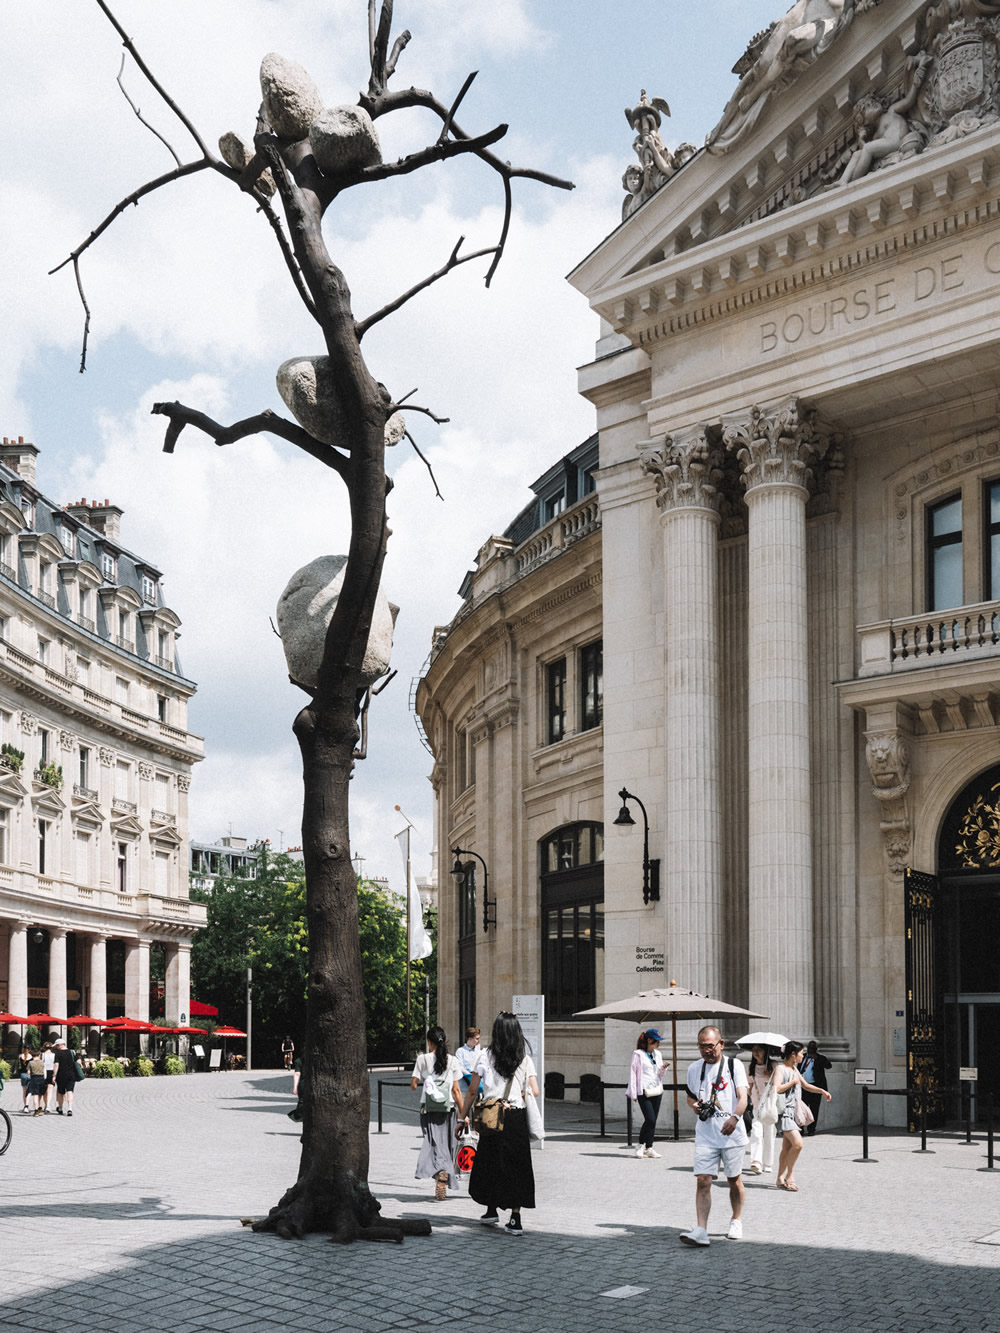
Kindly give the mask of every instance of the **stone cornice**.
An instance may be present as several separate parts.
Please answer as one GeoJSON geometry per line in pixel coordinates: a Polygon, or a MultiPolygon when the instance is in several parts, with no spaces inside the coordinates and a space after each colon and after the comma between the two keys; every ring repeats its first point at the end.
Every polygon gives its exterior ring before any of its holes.
{"type": "Polygon", "coordinates": [[[988,187],[1000,171],[1000,151],[991,125],[951,145],[922,155],[774,215],[755,221],[618,278],[591,294],[592,307],[640,348],[713,321],[768,306],[830,279],[854,278],[898,261],[900,256],[1000,221],[1000,196],[988,187]]]}

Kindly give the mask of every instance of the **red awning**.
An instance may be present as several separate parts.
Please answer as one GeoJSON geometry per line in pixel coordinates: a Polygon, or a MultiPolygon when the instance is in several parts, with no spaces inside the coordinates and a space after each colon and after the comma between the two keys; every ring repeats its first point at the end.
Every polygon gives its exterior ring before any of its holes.
{"type": "Polygon", "coordinates": [[[192,999],[190,1003],[190,1013],[192,1017],[198,1016],[205,1017],[218,1017],[218,1008],[192,999]]]}
{"type": "Polygon", "coordinates": [[[245,1038],[247,1034],[244,1032],[232,1026],[221,1026],[215,1029],[214,1037],[234,1037],[245,1038]]]}

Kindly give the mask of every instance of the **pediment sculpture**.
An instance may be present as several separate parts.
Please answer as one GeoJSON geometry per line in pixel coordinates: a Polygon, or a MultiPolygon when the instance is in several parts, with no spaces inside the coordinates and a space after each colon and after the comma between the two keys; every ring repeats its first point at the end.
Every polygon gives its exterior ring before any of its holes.
{"type": "Polygon", "coordinates": [[[839,38],[856,16],[876,7],[881,0],[797,0],[786,14],[753,39],[732,71],[740,76],[740,83],[727,104],[720,121],[707,137],[706,146],[712,154],[726,154],[755,126],[771,95],[789,86],[839,38]]]}
{"type": "Polygon", "coordinates": [[[697,151],[695,145],[688,143],[681,144],[676,150],[669,149],[664,143],[659,132],[663,115],[670,116],[669,105],[660,97],[648,98],[646,90],[642,88],[639,103],[633,108],[625,108],[626,119],[637,134],[632,145],[641,165],[630,164],[621,180],[626,193],[622,208],[622,219],[627,218],[688,160],[697,151]]]}

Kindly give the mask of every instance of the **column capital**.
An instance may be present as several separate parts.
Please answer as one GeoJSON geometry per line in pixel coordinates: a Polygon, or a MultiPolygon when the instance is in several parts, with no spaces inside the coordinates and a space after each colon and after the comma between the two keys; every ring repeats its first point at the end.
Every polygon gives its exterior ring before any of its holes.
{"type": "Polygon", "coordinates": [[[780,485],[799,487],[805,492],[808,484],[810,463],[823,458],[830,444],[830,430],[820,422],[817,412],[798,399],[793,398],[776,407],[751,406],[745,413],[726,418],[723,423],[723,438],[725,449],[736,456],[742,468],[744,485],[748,493],[758,487],[780,485]]]}
{"type": "Polygon", "coordinates": [[[720,499],[718,485],[722,476],[722,451],[708,439],[706,425],[698,425],[665,436],[662,443],[644,445],[640,450],[640,461],[644,471],[653,478],[657,494],[657,505],[664,513],[681,508],[702,508],[718,514],[720,499]]]}

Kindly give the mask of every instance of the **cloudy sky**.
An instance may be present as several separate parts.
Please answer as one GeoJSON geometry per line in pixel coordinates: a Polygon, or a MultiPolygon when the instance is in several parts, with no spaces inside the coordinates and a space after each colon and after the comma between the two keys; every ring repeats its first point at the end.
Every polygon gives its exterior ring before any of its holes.
{"type": "MultiPolygon", "coordinates": [[[[226,421],[280,405],[274,371],[287,357],[323,351],[316,332],[293,294],[268,228],[241,194],[211,172],[171,186],[126,212],[83,259],[83,277],[93,315],[87,373],[78,374],[82,317],[71,269],[46,275],[129,192],[173,165],[167,151],[135,118],[117,85],[121,43],[93,0],[6,0],[2,15],[5,141],[0,258],[0,434],[30,438],[39,448],[39,487],[58,502],[106,496],[124,509],[123,542],[164,570],[164,596],[183,622],[180,652],[184,673],[199,683],[189,722],[207,744],[191,790],[191,836],[211,841],[226,833],[299,843],[301,766],[290,724],[305,697],[290,684],[269,620],[289,575],[315,556],[347,550],[346,508],[337,477],[282,442],[260,437],[220,450],[194,431],[167,457],[151,402],[175,397],[226,421]]],[[[413,32],[392,86],[422,85],[449,103],[470,70],[480,71],[458,119],[469,133],[509,123],[502,156],[574,180],[572,194],[515,181],[515,217],[506,257],[489,291],[482,286],[485,265],[468,264],[373,330],[364,341],[368,365],[396,396],[418,387],[417,400],[451,421],[442,427],[411,417],[445,498],[437,500],[425,469],[405,443],[392,456],[391,537],[384,579],[388,597],[401,607],[392,662],[399,674],[372,709],[368,758],[354,777],[351,837],[367,873],[399,879],[397,804],[412,822],[415,873],[431,871],[431,767],[409,711],[410,684],[422,671],[435,625],[446,624],[459,608],[457,589],[479,546],[527,503],[529,482],[594,429],[591,408],[576,394],[576,368],[591,356],[598,323],[564,277],[617,223],[632,135],[623,113],[645,89],[670,101],[667,142],[703,142],[737,81],[730,71],[751,35],[784,11],[780,0],[396,0],[396,28],[413,32]]],[[[367,80],[367,0],[112,0],[112,7],[155,74],[211,144],[229,129],[253,135],[261,55],[273,50],[305,64],[329,105],[354,101],[367,80]]],[[[363,317],[442,263],[461,234],[476,249],[495,239],[503,201],[498,179],[471,159],[354,193],[326,215],[328,247],[350,282],[355,312],[363,317]]],[[[195,156],[191,140],[128,61],[124,79],[133,100],[186,160],[195,156]]],[[[439,127],[411,111],[378,122],[386,158],[429,143],[439,127]]]]}

